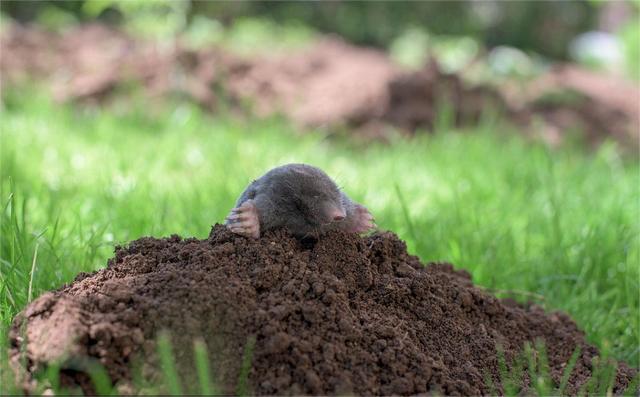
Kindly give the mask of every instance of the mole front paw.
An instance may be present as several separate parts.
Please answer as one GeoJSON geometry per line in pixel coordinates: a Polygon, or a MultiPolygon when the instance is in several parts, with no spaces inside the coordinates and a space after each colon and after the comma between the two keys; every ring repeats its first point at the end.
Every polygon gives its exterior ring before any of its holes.
{"type": "Polygon", "coordinates": [[[260,236],[260,228],[258,214],[256,206],[253,200],[248,200],[239,207],[232,209],[230,215],[225,218],[226,220],[225,224],[229,230],[244,237],[259,238],[260,236]]]}
{"type": "Polygon", "coordinates": [[[354,218],[352,223],[347,231],[361,234],[366,233],[370,231],[370,229],[376,229],[379,227],[375,224],[375,220],[367,208],[359,204],[355,206],[354,218]]]}

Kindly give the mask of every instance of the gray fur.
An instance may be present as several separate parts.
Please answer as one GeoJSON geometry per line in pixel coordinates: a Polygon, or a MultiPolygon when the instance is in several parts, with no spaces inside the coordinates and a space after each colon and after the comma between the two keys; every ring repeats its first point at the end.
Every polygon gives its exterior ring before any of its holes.
{"type": "Polygon", "coordinates": [[[272,169],[251,183],[241,195],[236,204],[237,208],[248,200],[253,200],[256,205],[260,224],[260,231],[270,230],[286,227],[290,229],[296,237],[316,236],[325,234],[328,230],[337,229],[353,232],[356,207],[357,205],[319,168],[303,164],[289,164],[272,169]],[[346,217],[343,221],[337,222],[330,217],[330,209],[340,208],[346,213],[346,217]]]}

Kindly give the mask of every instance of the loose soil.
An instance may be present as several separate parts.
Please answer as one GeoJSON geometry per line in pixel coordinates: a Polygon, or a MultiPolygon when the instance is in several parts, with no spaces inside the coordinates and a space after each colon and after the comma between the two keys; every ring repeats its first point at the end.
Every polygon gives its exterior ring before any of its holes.
{"type": "MultiPolygon", "coordinates": [[[[136,375],[150,383],[161,376],[155,343],[160,330],[169,331],[183,388],[198,394],[193,351],[194,339],[201,338],[207,346],[211,369],[222,393],[234,394],[247,340],[255,339],[246,391],[260,395],[345,394],[368,395],[406,395],[432,393],[451,395],[490,395],[485,376],[490,376],[499,393],[503,393],[496,351],[498,343],[504,348],[508,365],[512,368],[526,341],[543,340],[547,346],[550,372],[554,381],[559,383],[573,351],[579,344],[583,348],[566,388],[573,395],[588,381],[598,349],[585,341],[584,334],[565,312],[548,313],[534,304],[525,309],[480,292],[471,281],[470,274],[447,263],[421,263],[417,257],[408,254],[405,243],[391,232],[377,232],[365,238],[335,230],[318,240],[297,241],[287,229],[268,232],[256,241],[234,235],[217,224],[205,240],[175,236],[161,239],[147,237],[131,242],[128,248],[119,247],[105,269],[90,274],[80,273],[74,282],[39,297],[17,318],[11,331],[11,362],[18,372],[23,351],[27,358],[26,391],[35,390],[37,375],[56,361],[62,362],[61,383],[66,386],[79,385],[86,394],[96,392],[82,367],[93,358],[103,364],[122,394],[137,392],[136,375]]],[[[619,362],[612,393],[621,394],[637,371],[619,362]]],[[[529,377],[525,375],[520,384],[524,391],[529,390],[529,377]]]]}
{"type": "Polygon", "coordinates": [[[259,117],[281,114],[306,129],[322,127],[337,128],[346,126],[366,137],[385,138],[391,127],[407,134],[413,133],[419,128],[430,130],[438,121],[444,105],[451,113],[451,121],[456,125],[476,125],[488,109],[498,112],[531,137],[542,135],[549,143],[560,144],[574,131],[582,133],[585,141],[597,144],[610,137],[637,150],[640,127],[640,90],[637,84],[567,65],[558,65],[540,79],[530,82],[508,82],[499,86],[487,84],[469,85],[463,75],[441,73],[435,61],[418,71],[401,70],[384,51],[350,45],[335,37],[327,36],[303,49],[262,54],[242,55],[216,46],[192,50],[183,47],[180,40],[165,46],[131,37],[120,31],[97,24],[88,24],[60,33],[14,24],[0,36],[3,56],[0,60],[0,76],[5,87],[22,87],[25,81],[35,80],[44,81],[59,101],[102,102],[115,99],[128,101],[132,87],[140,87],[145,99],[152,100],[175,96],[189,98],[211,112],[231,110],[242,116],[259,117]]]}

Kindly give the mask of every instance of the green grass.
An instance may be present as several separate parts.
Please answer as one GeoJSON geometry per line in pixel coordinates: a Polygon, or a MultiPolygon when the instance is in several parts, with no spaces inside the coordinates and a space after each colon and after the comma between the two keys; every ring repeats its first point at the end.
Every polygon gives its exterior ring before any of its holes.
{"type": "Polygon", "coordinates": [[[222,221],[247,183],[272,167],[291,162],[303,162],[319,166],[343,185],[346,193],[369,208],[382,229],[395,231],[423,261],[449,261],[472,272],[475,283],[499,289],[530,291],[547,297],[555,309],[568,311],[586,333],[587,339],[601,348],[605,354],[638,366],[639,324],[639,159],[619,157],[612,142],[591,153],[578,146],[556,149],[526,142],[516,134],[498,133],[495,125],[485,123],[472,132],[453,132],[444,120],[433,134],[420,134],[413,140],[395,137],[390,144],[350,145],[325,130],[304,133],[277,119],[240,121],[230,117],[205,115],[191,103],[150,104],[141,100],[116,103],[108,108],[54,105],[49,97],[34,90],[12,91],[4,89],[1,123],[1,183],[2,213],[0,318],[3,338],[14,316],[26,306],[31,285],[33,298],[72,280],[78,272],[100,269],[113,254],[114,245],[149,235],[159,237],[174,234],[206,238],[212,224],[222,221]],[[38,250],[31,284],[36,243],[38,250]]]}

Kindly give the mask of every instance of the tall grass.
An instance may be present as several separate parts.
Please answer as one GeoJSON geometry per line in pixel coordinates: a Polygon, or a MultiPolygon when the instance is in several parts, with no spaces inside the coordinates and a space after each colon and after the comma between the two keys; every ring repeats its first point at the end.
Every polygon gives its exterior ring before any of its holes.
{"type": "Polygon", "coordinates": [[[346,193],[369,208],[382,229],[395,231],[423,261],[449,261],[472,272],[475,283],[500,289],[529,291],[546,296],[555,308],[569,312],[586,334],[588,340],[607,350],[609,355],[638,366],[639,324],[639,159],[620,157],[611,141],[593,153],[577,146],[554,149],[524,140],[516,133],[497,131],[499,126],[485,122],[473,131],[456,132],[444,121],[431,133],[420,132],[413,140],[394,135],[390,143],[348,144],[327,129],[304,133],[275,118],[264,120],[238,120],[226,115],[209,116],[190,103],[170,103],[158,106],[134,99],[104,108],[81,106],[55,106],[46,94],[5,91],[0,127],[2,132],[0,188],[3,201],[0,274],[0,318],[3,338],[15,315],[27,305],[30,286],[34,297],[73,280],[78,272],[103,268],[115,245],[148,235],[160,237],[176,234],[206,238],[211,225],[222,220],[248,182],[273,167],[293,161],[318,165],[343,185],[346,193]]]}

